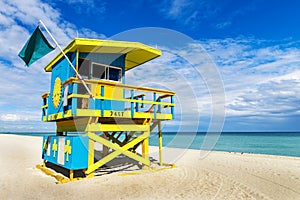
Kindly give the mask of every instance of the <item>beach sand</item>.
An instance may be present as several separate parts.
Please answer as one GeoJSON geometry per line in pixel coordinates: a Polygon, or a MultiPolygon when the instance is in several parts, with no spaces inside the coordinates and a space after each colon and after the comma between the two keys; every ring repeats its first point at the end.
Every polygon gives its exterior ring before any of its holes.
{"type": "MultiPolygon", "coordinates": [[[[300,158],[236,153],[222,152],[210,152],[207,157],[200,159],[200,151],[196,150],[188,150],[164,148],[164,154],[165,160],[174,161],[177,167],[172,169],[129,176],[119,176],[120,172],[96,177],[92,179],[88,179],[62,184],[57,184],[55,179],[42,173],[39,169],[35,168],[36,164],[42,164],[41,153],[42,139],[38,137],[7,135],[0,135],[0,199],[279,199],[300,199],[300,158]]],[[[154,152],[153,157],[157,154],[157,147],[151,147],[150,151],[154,152]]]]}

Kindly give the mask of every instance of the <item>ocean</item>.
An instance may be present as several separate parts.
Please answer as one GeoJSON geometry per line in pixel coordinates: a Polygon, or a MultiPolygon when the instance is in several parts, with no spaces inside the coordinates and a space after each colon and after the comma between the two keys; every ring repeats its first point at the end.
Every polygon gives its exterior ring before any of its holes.
{"type": "MultiPolygon", "coordinates": [[[[263,154],[275,155],[300,157],[300,132],[224,132],[219,135],[212,133],[199,133],[195,134],[191,133],[167,133],[163,134],[163,146],[181,148],[198,149],[219,151],[263,154]],[[204,140],[207,142],[204,145],[204,140]]],[[[150,139],[150,145],[158,145],[157,135],[153,135],[150,139]]]]}
{"type": "MultiPolygon", "coordinates": [[[[163,146],[169,147],[180,148],[197,149],[232,152],[263,154],[275,155],[288,156],[300,157],[300,132],[224,132],[220,135],[213,133],[169,133],[163,133],[163,146]]],[[[27,133],[6,133],[9,134],[28,135],[37,136],[50,135],[54,135],[54,133],[27,133]]],[[[158,146],[158,138],[157,134],[152,134],[149,139],[150,145],[154,146],[158,146]]]]}

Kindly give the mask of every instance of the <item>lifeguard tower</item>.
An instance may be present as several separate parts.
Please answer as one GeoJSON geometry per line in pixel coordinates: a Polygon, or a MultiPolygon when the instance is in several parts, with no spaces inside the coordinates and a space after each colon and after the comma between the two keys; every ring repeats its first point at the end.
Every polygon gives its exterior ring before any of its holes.
{"type": "MultiPolygon", "coordinates": [[[[161,51],[152,47],[136,42],[131,42],[75,38],[64,48],[63,52],[67,56],[81,76],[81,79],[67,61],[64,55],[60,52],[45,68],[45,72],[52,72],[50,91],[43,94],[42,117],[43,122],[56,122],[56,136],[44,136],[43,141],[43,151],[42,155],[45,164],[52,164],[68,170],[70,181],[75,180],[74,173],[79,171],[87,177],[94,177],[94,171],[122,154],[140,163],[146,170],[150,165],[148,147],[150,132],[158,126],[159,162],[162,166],[162,142],[161,121],[174,119],[174,92],[165,90],[135,86],[125,84],[126,71],[130,70],[161,55],[161,51]],[[104,146],[101,159],[95,160],[95,143],[99,143],[104,146]],[[142,153],[137,153],[137,148],[142,145],[142,153]],[[90,90],[91,94],[86,91],[90,90]]],[[[139,78],[143,81],[143,77],[139,78]]]]}

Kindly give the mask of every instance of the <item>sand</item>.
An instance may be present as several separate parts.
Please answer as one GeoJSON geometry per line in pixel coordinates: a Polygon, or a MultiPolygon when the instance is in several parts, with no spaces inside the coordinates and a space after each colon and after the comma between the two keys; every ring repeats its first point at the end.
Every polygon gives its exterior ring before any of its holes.
{"type": "MultiPolygon", "coordinates": [[[[0,199],[279,199],[300,199],[300,158],[290,157],[220,152],[211,152],[204,159],[200,159],[200,151],[196,150],[187,150],[164,148],[164,156],[167,160],[176,162],[177,168],[155,172],[151,172],[128,176],[120,176],[120,172],[113,173],[85,180],[61,184],[57,184],[55,179],[44,174],[34,166],[42,163],[41,154],[41,149],[42,143],[41,138],[28,136],[6,135],[0,135],[0,199]]],[[[155,153],[150,155],[155,157],[157,148],[152,147],[150,150],[155,153]]]]}

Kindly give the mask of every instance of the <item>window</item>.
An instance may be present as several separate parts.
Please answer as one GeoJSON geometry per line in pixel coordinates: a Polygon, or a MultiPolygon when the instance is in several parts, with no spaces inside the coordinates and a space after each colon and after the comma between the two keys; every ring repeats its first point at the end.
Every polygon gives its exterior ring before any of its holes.
{"type": "Polygon", "coordinates": [[[106,67],[100,64],[94,63],[93,62],[92,69],[92,79],[106,79],[106,67]]]}
{"type": "Polygon", "coordinates": [[[122,75],[122,69],[117,67],[105,65],[97,63],[92,63],[92,73],[91,75],[92,79],[102,79],[114,81],[121,81],[122,75]]]}
{"type": "Polygon", "coordinates": [[[116,81],[121,81],[121,69],[119,68],[108,67],[108,72],[109,78],[107,79],[111,80],[116,81]]]}
{"type": "Polygon", "coordinates": [[[79,69],[78,71],[79,73],[82,77],[87,79],[88,77],[89,79],[90,71],[90,61],[87,59],[79,58],[78,63],[79,69]]]}

